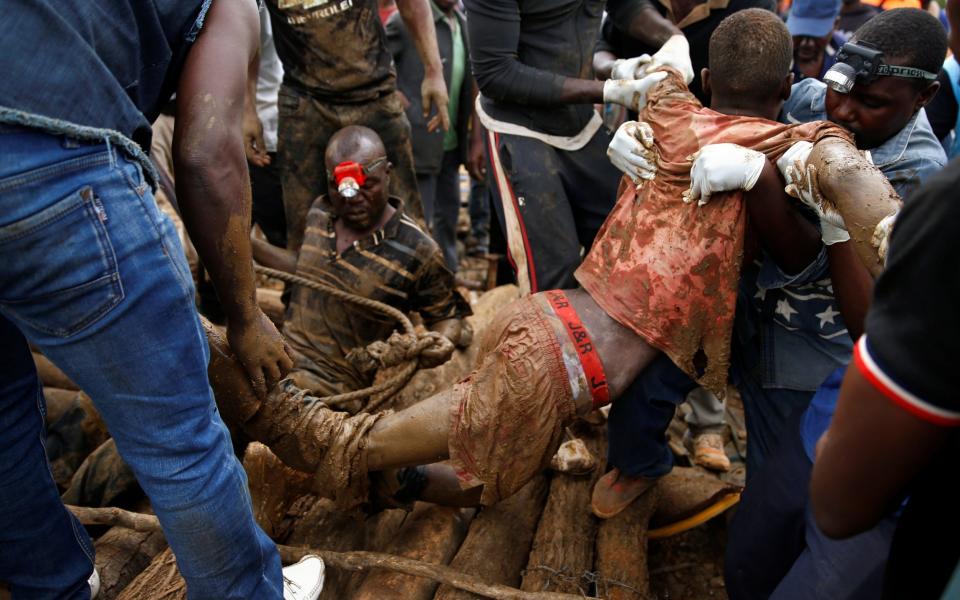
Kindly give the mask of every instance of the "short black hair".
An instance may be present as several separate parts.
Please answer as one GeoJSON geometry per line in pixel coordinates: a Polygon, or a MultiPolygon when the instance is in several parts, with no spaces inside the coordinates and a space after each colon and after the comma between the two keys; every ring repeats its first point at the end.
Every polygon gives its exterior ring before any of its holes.
{"type": "MultiPolygon", "coordinates": [[[[924,10],[913,8],[898,8],[881,12],[869,20],[854,32],[851,41],[870,43],[883,52],[886,59],[899,59],[905,61],[904,65],[938,74],[946,56],[948,43],[946,32],[939,20],[924,10]]],[[[930,81],[919,80],[920,87],[925,87],[930,81]]]]}
{"type": "Polygon", "coordinates": [[[777,94],[791,68],[793,50],[791,36],[782,20],[770,11],[758,8],[751,8],[735,12],[721,21],[710,37],[708,59],[711,87],[729,94],[748,95],[765,99],[777,94]]]}

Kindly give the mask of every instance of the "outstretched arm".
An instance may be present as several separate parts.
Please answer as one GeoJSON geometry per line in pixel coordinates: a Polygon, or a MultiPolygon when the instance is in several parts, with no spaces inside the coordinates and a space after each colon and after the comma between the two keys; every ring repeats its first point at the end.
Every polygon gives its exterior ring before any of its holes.
{"type": "Polygon", "coordinates": [[[251,221],[251,193],[245,158],[241,124],[249,66],[256,57],[259,40],[258,14],[255,3],[250,0],[218,2],[212,4],[202,32],[188,55],[177,93],[177,118],[174,135],[174,157],[177,174],[177,192],[184,222],[203,262],[210,274],[227,315],[229,339],[259,394],[265,394],[268,386],[282,377],[293,366],[288,351],[278,331],[257,306],[249,236],[251,221]]]}
{"type": "Polygon", "coordinates": [[[433,131],[440,125],[444,131],[449,129],[450,123],[448,108],[449,100],[440,57],[431,7],[428,0],[396,0],[398,10],[415,44],[418,53],[423,63],[425,74],[421,89],[424,118],[427,118],[435,107],[437,114],[428,122],[427,131],[433,131]]]}

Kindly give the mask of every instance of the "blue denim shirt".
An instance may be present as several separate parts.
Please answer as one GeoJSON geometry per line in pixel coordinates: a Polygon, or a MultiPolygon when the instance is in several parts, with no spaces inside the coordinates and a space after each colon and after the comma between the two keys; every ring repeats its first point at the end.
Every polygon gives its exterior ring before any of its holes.
{"type": "Polygon", "coordinates": [[[211,0],[31,0],[3,3],[3,32],[0,36],[0,110],[0,123],[33,127],[52,133],[64,133],[76,139],[114,143],[147,166],[144,152],[150,150],[151,124],[173,93],[189,48],[199,33],[211,0]]]}
{"type": "MultiPolygon", "coordinates": [[[[870,150],[873,163],[881,169],[901,197],[906,199],[927,175],[942,168],[947,162],[946,156],[928,121],[925,111],[921,109],[906,125],[901,131],[879,146],[870,150]]],[[[781,121],[785,123],[802,123],[827,119],[825,104],[827,86],[819,80],[807,79],[794,85],[790,97],[782,108],[781,121]]]]}
{"type": "MultiPolygon", "coordinates": [[[[813,392],[832,372],[850,362],[853,344],[839,311],[839,306],[834,295],[826,250],[823,246],[817,258],[799,274],[787,275],[765,254],[754,264],[746,265],[741,278],[735,339],[742,343],[760,344],[760,365],[752,365],[759,370],[763,387],[813,392]]],[[[924,178],[944,166],[946,157],[922,109],[902,130],[880,146],[870,150],[873,160],[903,198],[907,198],[924,178]]],[[[825,101],[826,85],[819,81],[808,79],[794,85],[791,97],[783,107],[782,122],[797,123],[826,119],[825,101]]]]}

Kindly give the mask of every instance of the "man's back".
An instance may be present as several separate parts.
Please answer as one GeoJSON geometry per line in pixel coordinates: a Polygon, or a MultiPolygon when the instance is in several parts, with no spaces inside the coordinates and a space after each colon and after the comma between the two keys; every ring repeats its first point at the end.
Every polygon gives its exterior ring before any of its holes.
{"type": "Polygon", "coordinates": [[[789,126],[759,118],[726,115],[701,107],[677,74],[673,73],[653,90],[641,118],[651,123],[659,151],[657,178],[634,189],[625,178],[618,202],[598,235],[597,239],[576,275],[579,282],[609,315],[670,356],[674,363],[709,388],[719,391],[725,385],[729,360],[729,346],[743,252],[745,213],[739,192],[700,208],[682,203],[681,196],[690,186],[690,155],[709,143],[731,142],[763,152],[774,160],[799,140],[815,141],[828,136],[848,137],[841,128],[826,122],[789,126]],[[693,367],[698,356],[706,359],[704,364],[693,367]]]}

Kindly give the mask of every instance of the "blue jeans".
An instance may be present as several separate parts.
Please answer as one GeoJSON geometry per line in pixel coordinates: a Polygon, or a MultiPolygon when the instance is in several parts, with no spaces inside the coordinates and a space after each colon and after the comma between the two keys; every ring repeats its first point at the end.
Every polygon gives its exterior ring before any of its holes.
{"type": "Polygon", "coordinates": [[[62,505],[44,456],[44,401],[27,342],[35,345],[90,395],[107,424],[121,454],[148,495],[188,585],[189,598],[282,598],[280,561],[275,546],[254,521],[244,471],[233,454],[230,438],[217,410],[206,374],[209,350],[193,304],[194,292],[190,273],[171,223],[160,214],[140,168],[106,144],[77,144],[58,136],[0,126],[0,402],[0,579],[8,582],[16,598],[89,598],[86,580],[92,569],[93,550],[84,530],[62,505]]]}
{"type": "Polygon", "coordinates": [[[666,442],[665,434],[678,406],[697,385],[665,356],[661,354],[640,374],[623,395],[611,405],[608,422],[608,463],[620,469],[622,473],[631,477],[655,478],[669,473],[673,466],[673,455],[666,442]]]}
{"type": "Polygon", "coordinates": [[[867,600],[880,598],[884,574],[896,524],[895,518],[887,517],[870,530],[843,540],[828,539],[816,526],[808,502],[810,477],[813,465],[805,452],[801,439],[798,414],[788,420],[779,442],[747,485],[729,528],[725,562],[725,582],[730,600],[867,600]]]}

